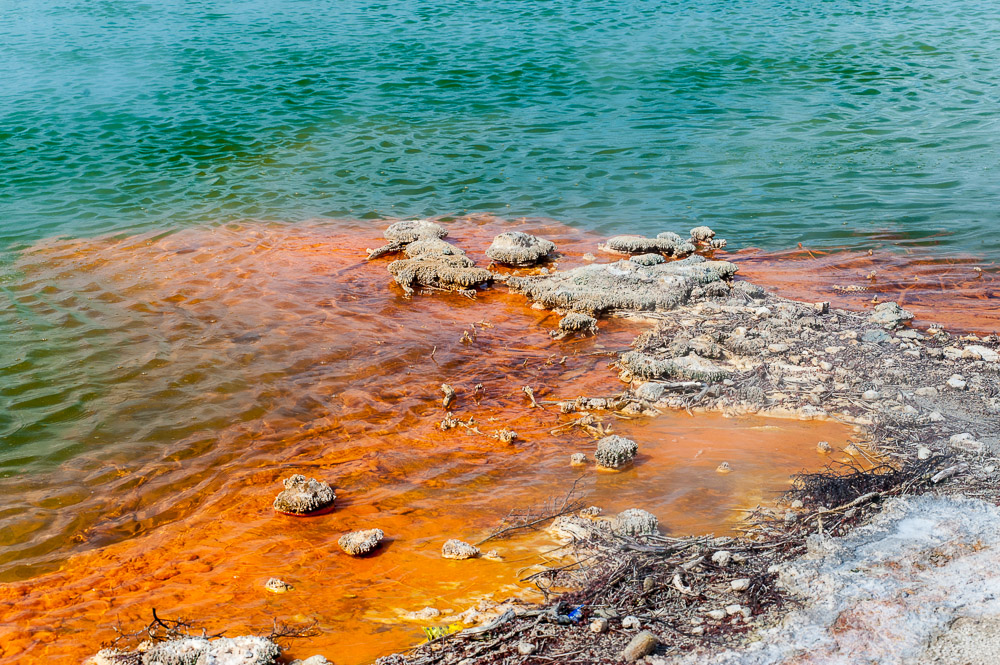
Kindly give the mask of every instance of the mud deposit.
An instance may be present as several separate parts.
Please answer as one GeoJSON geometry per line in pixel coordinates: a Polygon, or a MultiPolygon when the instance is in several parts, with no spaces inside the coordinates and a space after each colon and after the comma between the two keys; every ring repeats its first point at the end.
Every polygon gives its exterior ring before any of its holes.
{"type": "MultiPolygon", "coordinates": [[[[632,468],[614,475],[568,464],[572,453],[592,455],[596,440],[577,428],[550,431],[574,418],[556,408],[557,400],[616,394],[623,388],[610,364],[640,330],[621,320],[601,320],[599,336],[550,337],[560,318],[500,288],[480,290],[475,300],[458,293],[421,293],[408,300],[379,261],[365,262],[366,250],[382,243],[370,229],[337,222],[289,226],[254,223],[194,229],[168,235],[47,241],[22,254],[7,311],[15,331],[3,354],[3,476],[0,480],[0,654],[4,662],[77,663],[115,635],[114,626],[132,630],[148,623],[152,610],[215,631],[268,633],[274,619],[297,626],[315,623],[316,635],[288,642],[288,659],[323,653],[341,665],[367,662],[422,640],[421,626],[441,624],[484,598],[531,597],[532,588],[518,583],[552,544],[542,533],[491,543],[503,560],[444,561],[440,545],[449,538],[480,541],[506,512],[563,495],[579,477],[579,496],[611,513],[638,505],[657,514],[664,533],[730,533],[743,508],[770,499],[794,472],[823,465],[816,441],[831,441],[837,457],[854,430],[831,422],[807,422],[680,412],[626,419],[605,413],[602,426],[638,440],[641,452],[632,468]],[[284,478],[296,472],[329,482],[338,496],[332,513],[305,518],[276,515],[270,505],[284,478]],[[336,546],[342,534],[372,527],[387,536],[374,555],[351,559],[336,546]],[[465,424],[443,431],[442,382],[456,389],[452,413],[465,424]],[[403,614],[429,607],[441,611],[438,619],[408,620],[403,614]],[[293,586],[283,594],[270,593],[263,585],[274,576],[293,586]],[[510,444],[493,437],[502,428],[518,433],[510,444]],[[529,385],[542,408],[532,408],[524,388],[529,385]]],[[[560,253],[548,267],[578,266],[600,239],[545,221],[513,224],[482,218],[450,224],[449,239],[482,267],[489,263],[483,252],[500,231],[524,230],[554,241],[560,253]]]]}

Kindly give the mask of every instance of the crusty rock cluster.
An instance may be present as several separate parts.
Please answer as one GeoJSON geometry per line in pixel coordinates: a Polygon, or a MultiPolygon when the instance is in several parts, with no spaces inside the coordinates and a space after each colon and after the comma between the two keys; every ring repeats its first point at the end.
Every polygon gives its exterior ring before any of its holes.
{"type": "Polygon", "coordinates": [[[486,251],[487,257],[498,263],[511,266],[526,266],[535,264],[546,257],[555,250],[555,244],[548,240],[537,237],[533,235],[517,231],[510,231],[498,235],[486,251]]]}
{"type": "Polygon", "coordinates": [[[274,509],[280,512],[303,515],[317,511],[328,506],[334,502],[336,498],[332,488],[326,483],[297,474],[283,480],[284,490],[278,494],[273,503],[274,509]]]}
{"type": "Polygon", "coordinates": [[[616,435],[611,435],[598,440],[597,447],[594,455],[595,459],[600,466],[609,469],[618,469],[632,462],[638,451],[638,446],[636,442],[630,439],[616,435]]]}

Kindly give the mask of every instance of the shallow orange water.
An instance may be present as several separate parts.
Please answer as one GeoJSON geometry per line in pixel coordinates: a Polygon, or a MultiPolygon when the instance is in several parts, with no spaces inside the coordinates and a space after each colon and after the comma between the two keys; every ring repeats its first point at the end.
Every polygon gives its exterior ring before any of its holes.
{"type": "Polygon", "coordinates": [[[880,302],[896,301],[914,313],[917,325],[938,324],[952,332],[992,333],[1000,329],[1000,268],[994,262],[985,262],[970,256],[940,256],[930,248],[862,251],[856,250],[825,250],[801,248],[794,250],[775,252],[747,250],[726,256],[740,266],[739,277],[758,283],[787,297],[809,301],[830,301],[833,306],[858,311],[870,309],[880,302]]]}
{"type": "MultiPolygon", "coordinates": [[[[498,289],[483,290],[475,301],[456,294],[432,293],[404,299],[385,270],[386,260],[365,263],[363,249],[379,243],[369,232],[339,221],[288,226],[257,223],[194,229],[163,236],[50,241],[24,254],[17,267],[24,277],[9,295],[25,325],[18,358],[5,358],[3,387],[21,424],[7,440],[45,443],[16,448],[13,458],[27,471],[0,476],[0,657],[5,662],[75,663],[114,637],[113,625],[132,630],[148,623],[153,607],[163,616],[186,618],[211,631],[269,631],[272,621],[317,622],[318,636],[289,642],[288,658],[323,653],[341,665],[365,662],[421,640],[420,625],[400,616],[429,605],[446,612],[464,610],[484,597],[531,593],[518,584],[519,571],[535,563],[551,542],[541,533],[493,543],[505,561],[442,561],[439,546],[450,537],[479,541],[507,511],[563,495],[577,479],[580,498],[611,513],[634,506],[652,510],[668,533],[729,532],[743,507],[770,499],[796,470],[821,466],[817,440],[844,445],[852,431],[837,424],[667,414],[655,419],[605,420],[614,430],[639,440],[641,455],[629,471],[611,474],[568,466],[571,452],[593,452],[594,440],[577,430],[551,435],[550,429],[571,419],[552,406],[533,410],[520,389],[529,384],[541,400],[612,394],[621,390],[607,352],[625,348],[637,330],[606,320],[598,337],[553,342],[547,334],[558,318],[498,289]],[[282,478],[296,471],[329,481],[339,494],[334,512],[311,519],[276,515],[269,507],[282,478]],[[375,556],[356,560],[340,553],[335,541],[347,530],[382,528],[389,538],[375,556]],[[460,428],[440,431],[442,381],[457,388],[455,416],[476,419],[479,434],[460,428]],[[295,585],[287,595],[268,594],[262,584],[273,575],[295,585]],[[510,446],[489,436],[503,426],[519,432],[510,446]],[[724,476],[714,470],[724,460],[734,469],[724,476]]],[[[535,221],[523,227],[551,238],[562,250],[559,267],[571,266],[598,240],[568,227],[535,221]]],[[[492,219],[456,223],[451,239],[485,264],[481,251],[502,225],[492,219]]]]}

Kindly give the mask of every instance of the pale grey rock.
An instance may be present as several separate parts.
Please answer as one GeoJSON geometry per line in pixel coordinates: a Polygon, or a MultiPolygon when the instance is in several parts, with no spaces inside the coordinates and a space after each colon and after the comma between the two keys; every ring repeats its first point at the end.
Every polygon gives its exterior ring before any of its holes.
{"type": "Polygon", "coordinates": [[[623,511],[613,518],[611,526],[613,532],[619,535],[628,536],[649,535],[657,533],[658,527],[658,520],[656,516],[644,510],[634,508],[623,511]]]}
{"type": "Polygon", "coordinates": [[[875,308],[873,314],[869,316],[868,322],[885,327],[894,327],[913,319],[914,315],[910,312],[904,309],[894,302],[879,303],[875,308]]]}
{"type": "Polygon", "coordinates": [[[232,638],[220,638],[212,640],[204,638],[184,638],[156,643],[142,654],[142,665],[272,665],[280,652],[280,647],[266,638],[253,636],[241,636],[232,638]]]}
{"type": "Polygon", "coordinates": [[[374,550],[384,538],[384,532],[380,529],[376,528],[356,531],[346,534],[338,540],[339,547],[346,553],[352,556],[362,556],[374,550]]]}
{"type": "Polygon", "coordinates": [[[442,557],[450,559],[463,560],[477,557],[481,553],[478,548],[468,543],[455,539],[450,539],[443,544],[442,551],[442,557]]]}
{"type": "Polygon", "coordinates": [[[388,240],[395,242],[409,243],[422,239],[447,237],[448,233],[446,229],[440,225],[423,219],[399,221],[389,226],[384,233],[384,237],[388,240]]]}
{"type": "Polygon", "coordinates": [[[545,258],[556,249],[555,244],[548,240],[529,234],[517,231],[509,231],[496,236],[486,252],[487,257],[498,263],[513,266],[523,266],[532,265],[545,258]]]}

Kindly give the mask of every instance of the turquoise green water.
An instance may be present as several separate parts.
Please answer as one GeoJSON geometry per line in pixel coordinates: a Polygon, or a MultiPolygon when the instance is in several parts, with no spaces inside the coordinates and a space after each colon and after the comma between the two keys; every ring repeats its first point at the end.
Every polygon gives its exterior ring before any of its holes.
{"type": "Polygon", "coordinates": [[[549,217],[605,231],[651,231],[698,222],[720,227],[738,246],[863,243],[872,237],[913,241],[937,235],[946,247],[1000,255],[1000,178],[1000,14],[995,3],[981,0],[850,1],[758,0],[527,2],[518,0],[362,2],[267,1],[215,2],[3,1],[0,8],[0,247],[17,248],[49,235],[159,229],[252,217],[287,222],[317,217],[370,219],[476,211],[549,217]]]}

